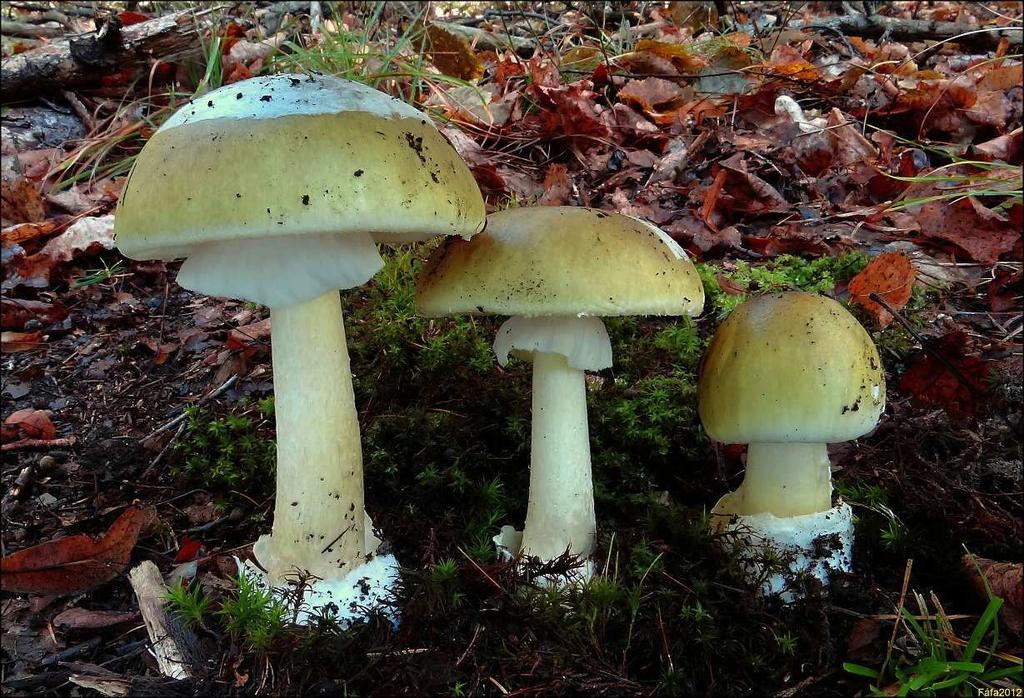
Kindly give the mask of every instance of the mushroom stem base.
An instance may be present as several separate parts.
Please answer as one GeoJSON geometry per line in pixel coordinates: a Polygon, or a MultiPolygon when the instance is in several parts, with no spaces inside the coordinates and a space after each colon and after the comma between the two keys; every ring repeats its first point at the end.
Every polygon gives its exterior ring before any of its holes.
{"type": "MultiPolygon", "coordinates": [[[[393,601],[393,594],[399,575],[399,567],[394,555],[386,552],[386,547],[374,533],[370,518],[364,514],[365,549],[371,552],[363,563],[349,570],[344,576],[326,579],[306,579],[301,596],[295,593],[299,579],[283,580],[262,570],[250,561],[236,560],[239,571],[263,590],[271,590],[275,599],[284,603],[288,609],[287,620],[298,625],[309,625],[331,603],[338,609],[335,618],[342,628],[365,619],[374,611],[380,611],[396,627],[399,622],[399,612],[393,601]]],[[[264,534],[254,546],[254,557],[260,547],[270,541],[270,536],[264,534]]]]}
{"type": "MultiPolygon", "coordinates": [[[[543,587],[586,584],[593,576],[595,571],[595,565],[593,559],[583,559],[581,565],[566,575],[543,575],[536,577],[533,581],[543,587]]],[[[523,532],[515,529],[512,525],[504,525],[492,539],[497,550],[499,559],[508,561],[515,558],[522,547],[523,532]]]]}
{"type": "Polygon", "coordinates": [[[780,594],[783,601],[789,603],[804,595],[804,586],[798,583],[801,577],[810,577],[827,586],[834,572],[852,572],[853,515],[849,505],[841,502],[826,511],[791,517],[779,517],[769,513],[743,515],[735,513],[735,493],[728,493],[722,497],[712,510],[712,528],[721,536],[720,540],[742,563],[750,582],[758,585],[762,595],[780,594]],[[766,552],[781,559],[782,571],[766,570],[763,563],[766,552]]]}

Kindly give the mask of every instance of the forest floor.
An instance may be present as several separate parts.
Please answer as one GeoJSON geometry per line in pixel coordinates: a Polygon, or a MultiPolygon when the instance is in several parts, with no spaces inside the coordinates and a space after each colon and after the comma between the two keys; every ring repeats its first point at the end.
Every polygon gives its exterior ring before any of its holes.
{"type": "MultiPolygon", "coordinates": [[[[3,106],[3,556],[40,545],[32,573],[4,568],[0,678],[5,694],[142,695],[841,695],[936,691],[954,696],[1021,686],[1022,418],[1022,81],[1019,3],[862,3],[843,3],[730,3],[720,19],[710,3],[677,3],[666,9],[651,3],[611,3],[615,12],[579,11],[554,3],[434,3],[435,17],[404,16],[413,3],[368,3],[355,15],[346,4],[285,2],[166,8],[194,44],[142,69],[99,62],[55,88],[40,77],[3,106]],[[579,205],[617,211],[652,221],[681,243],[698,266],[708,299],[699,318],[609,318],[615,366],[587,378],[599,537],[596,578],[583,588],[550,589],[530,583],[530,571],[496,559],[491,537],[502,524],[524,522],[529,468],[530,366],[519,361],[499,368],[490,345],[502,318],[421,319],[413,310],[413,281],[432,244],[388,249],[386,268],[370,283],[342,294],[363,442],[367,509],[402,564],[397,628],[381,617],[345,630],[326,616],[311,628],[292,627],[260,609],[235,581],[236,562],[271,525],[274,476],[273,382],[266,308],[198,295],[174,284],[178,262],[133,262],[119,255],[112,236],[114,206],[134,157],[161,121],[192,96],[253,75],[314,70],[367,82],[429,112],[472,169],[491,211],[514,205],[579,205]],[[877,429],[858,441],[831,446],[835,488],[857,514],[853,572],[791,604],[760,596],[708,526],[707,510],[743,478],[743,449],[710,442],[696,414],[696,383],[701,356],[721,320],[750,294],[787,288],[824,293],[844,303],[872,334],[885,366],[889,402],[877,429]],[[160,675],[126,571],[146,559],[177,585],[171,608],[193,640],[194,676],[182,681],[160,675]],[[881,294],[898,318],[867,299],[881,294]]],[[[51,14],[4,4],[4,92],[16,61],[59,46],[64,34],[94,30],[94,9],[68,4],[51,14]]],[[[116,39],[154,20],[140,11],[100,15],[116,39]]]]}

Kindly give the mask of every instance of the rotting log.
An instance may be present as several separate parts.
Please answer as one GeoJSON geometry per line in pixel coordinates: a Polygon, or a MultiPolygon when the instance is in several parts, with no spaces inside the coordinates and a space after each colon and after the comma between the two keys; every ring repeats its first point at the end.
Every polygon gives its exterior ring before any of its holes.
{"type": "Polygon", "coordinates": [[[876,15],[856,14],[815,19],[807,22],[799,21],[788,22],[787,27],[794,29],[829,29],[848,35],[878,39],[884,35],[894,41],[954,41],[960,44],[981,48],[995,49],[1003,37],[1007,38],[1011,46],[1023,44],[1024,30],[1019,26],[991,27],[978,27],[952,22],[893,18],[876,15]]]}
{"type": "Polygon", "coordinates": [[[67,37],[3,59],[0,69],[4,101],[16,100],[47,92],[96,86],[105,75],[128,70],[140,71],[148,69],[154,60],[175,61],[198,55],[202,45],[198,34],[206,24],[211,7],[185,10],[123,28],[115,17],[108,17],[97,31],[67,37]]]}

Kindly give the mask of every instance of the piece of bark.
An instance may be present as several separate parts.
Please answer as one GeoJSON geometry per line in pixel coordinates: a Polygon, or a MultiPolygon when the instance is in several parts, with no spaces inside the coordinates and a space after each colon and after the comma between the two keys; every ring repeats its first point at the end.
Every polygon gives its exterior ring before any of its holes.
{"type": "Polygon", "coordinates": [[[138,600],[140,609],[147,632],[152,644],[151,651],[155,658],[161,673],[170,678],[181,680],[190,679],[193,675],[188,656],[188,649],[195,646],[195,638],[174,619],[167,614],[165,609],[168,590],[156,565],[150,561],[144,561],[129,572],[129,580],[138,600]]]}
{"type": "Polygon", "coordinates": [[[4,100],[10,100],[37,95],[41,92],[96,86],[105,75],[130,69],[147,70],[152,60],[175,61],[200,54],[202,45],[198,33],[205,27],[211,7],[181,11],[122,28],[116,18],[108,18],[107,23],[97,31],[56,40],[49,44],[5,58],[0,66],[0,78],[4,87],[4,100]]]}
{"type": "MultiPolygon", "coordinates": [[[[100,673],[74,671],[68,677],[68,681],[76,685],[96,691],[102,695],[114,697],[121,696],[134,696],[138,698],[149,696],[164,698],[180,696],[184,697],[198,695],[191,681],[182,681],[146,676],[132,676],[108,675],[100,673]]],[[[214,693],[203,693],[207,695],[217,695],[214,693]]]]}
{"type": "MultiPolygon", "coordinates": [[[[71,15],[83,17],[91,17],[95,15],[97,11],[97,7],[84,7],[62,2],[59,14],[66,15],[71,15]]],[[[57,12],[51,6],[41,3],[11,1],[7,4],[14,8],[28,11],[39,12],[43,12],[44,16],[48,13],[52,13],[57,12]]]]}
{"type": "Polygon", "coordinates": [[[108,697],[127,696],[131,688],[131,678],[119,676],[97,676],[86,674],[73,673],[69,675],[68,680],[75,685],[90,689],[108,697]]]}
{"type": "Polygon", "coordinates": [[[4,21],[0,30],[5,35],[32,38],[51,38],[59,36],[63,34],[63,30],[59,27],[47,26],[41,26],[23,22],[11,21],[4,21]]]}
{"type": "Polygon", "coordinates": [[[953,40],[960,44],[990,49],[995,49],[1003,37],[1007,37],[1011,45],[1020,45],[1024,39],[1024,30],[1020,27],[976,27],[958,23],[908,19],[898,19],[876,15],[866,16],[861,14],[814,19],[810,21],[791,21],[787,26],[794,29],[830,29],[849,35],[872,38],[878,38],[885,34],[894,41],[953,40]]]}

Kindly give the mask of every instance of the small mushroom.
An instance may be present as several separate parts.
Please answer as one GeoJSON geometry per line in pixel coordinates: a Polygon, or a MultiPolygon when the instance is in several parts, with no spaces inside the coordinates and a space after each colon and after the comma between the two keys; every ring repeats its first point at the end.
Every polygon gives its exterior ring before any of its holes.
{"type": "MultiPolygon", "coordinates": [[[[853,531],[850,505],[840,502],[833,507],[830,463],[826,444],[853,440],[873,429],[885,406],[885,382],[878,353],[867,331],[836,301],[814,294],[795,292],[755,297],[736,308],[718,329],[705,356],[698,388],[699,412],[707,433],[718,442],[748,444],[745,478],[736,491],[723,495],[712,511],[717,528],[749,533],[748,542],[759,540],[792,558],[790,578],[800,571],[809,571],[825,583],[831,569],[849,571],[853,531]]],[[[781,592],[790,580],[778,575],[765,582],[764,593],[781,592]]],[[[761,574],[753,565],[752,576],[761,574]]]]}
{"type": "Polygon", "coordinates": [[[483,200],[468,168],[424,114],[368,86],[327,76],[275,75],[233,84],[206,94],[169,117],[141,151],[118,204],[115,227],[120,252],[133,259],[186,259],[177,278],[182,286],[201,293],[250,300],[270,306],[277,435],[277,489],[273,530],[255,543],[254,554],[272,586],[280,587],[296,573],[323,579],[306,592],[307,608],[334,601],[344,619],[358,616],[398,576],[393,556],[376,555],[377,542],[364,512],[362,455],[339,292],[368,281],[384,264],[374,243],[428,239],[438,234],[471,236],[484,225],[483,200]]]}
{"type": "MultiPolygon", "coordinates": [[[[584,372],[612,366],[611,344],[600,317],[630,315],[695,315],[703,308],[704,291],[695,269],[680,246],[657,227],[635,218],[586,208],[541,207],[511,209],[490,215],[484,232],[468,240],[451,238],[430,256],[417,282],[417,309],[428,317],[455,314],[496,314],[513,316],[499,328],[493,348],[503,366],[510,353],[533,362],[532,442],[529,503],[523,533],[506,526],[495,541],[511,552],[551,560],[568,551],[587,560],[594,550],[596,533],[584,372]]],[[[588,577],[590,565],[579,576],[588,577]]]]}

